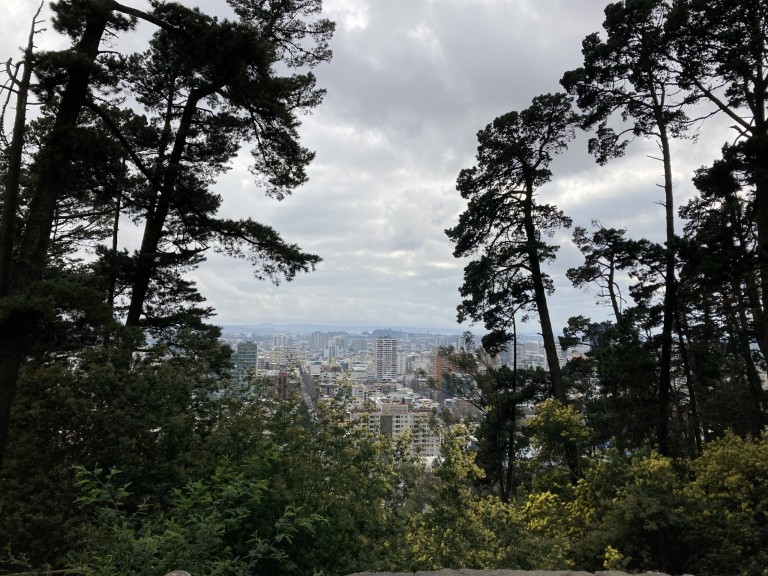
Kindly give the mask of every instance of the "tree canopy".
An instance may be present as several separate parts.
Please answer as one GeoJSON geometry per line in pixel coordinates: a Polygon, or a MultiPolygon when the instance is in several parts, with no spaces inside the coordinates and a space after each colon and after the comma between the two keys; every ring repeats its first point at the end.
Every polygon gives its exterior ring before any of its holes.
{"type": "Polygon", "coordinates": [[[256,277],[278,281],[313,269],[321,258],[283,240],[274,228],[247,217],[237,221],[216,216],[223,199],[211,187],[243,145],[251,144],[254,179],[267,195],[280,199],[307,180],[305,169],[314,155],[299,143],[297,115],[318,105],[323,97],[311,69],[332,56],[328,44],[335,25],[321,16],[319,0],[276,2],[231,1],[238,20],[221,20],[174,3],[154,2],[146,13],[115,2],[61,1],[53,6],[55,30],[72,38],[72,49],[38,54],[28,48],[24,71],[34,71],[37,79],[18,91],[20,110],[31,90],[43,105],[34,130],[16,131],[8,150],[25,179],[9,170],[2,203],[9,211],[0,224],[0,280],[2,350],[0,362],[0,451],[4,447],[16,382],[22,362],[43,337],[44,301],[29,299],[47,285],[55,256],[62,246],[61,227],[99,257],[89,271],[100,274],[104,302],[126,326],[145,329],[150,336],[168,338],[175,330],[211,315],[193,286],[182,275],[201,263],[210,249],[252,262],[256,277]],[[144,52],[119,54],[101,48],[106,34],[118,36],[132,29],[140,18],[158,29],[144,52]],[[140,247],[133,255],[119,250],[119,222],[125,216],[144,229],[140,247]],[[98,137],[111,162],[87,161],[81,153],[92,147],[98,137]],[[24,166],[18,163],[24,146],[31,160],[24,166]]]}

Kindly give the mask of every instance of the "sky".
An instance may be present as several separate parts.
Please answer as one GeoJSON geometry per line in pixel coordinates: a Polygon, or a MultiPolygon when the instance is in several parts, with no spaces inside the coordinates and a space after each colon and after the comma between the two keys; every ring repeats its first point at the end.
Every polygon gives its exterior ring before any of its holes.
{"type": "MultiPolygon", "coordinates": [[[[301,143],[317,154],[308,171],[309,182],[281,201],[265,198],[249,174],[247,149],[215,186],[224,199],[222,217],[249,217],[274,227],[284,239],[324,258],[315,271],[276,286],[254,279],[247,262],[213,255],[191,275],[208,304],[217,310],[213,322],[226,325],[262,323],[457,329],[456,314],[465,261],[455,259],[444,229],[454,227],[466,204],[454,187],[460,170],[475,165],[476,133],[499,115],[528,107],[536,95],[561,91],[559,80],[566,71],[581,65],[581,41],[587,34],[600,31],[606,2],[595,0],[324,0],[324,15],[338,23],[332,43],[333,59],[315,70],[319,85],[328,91],[322,104],[302,120],[301,143]]],[[[557,205],[581,227],[596,219],[605,227],[626,228],[630,237],[663,240],[662,169],[654,141],[633,141],[624,157],[600,168],[587,152],[583,133],[552,164],[553,180],[538,191],[540,201],[557,205]]],[[[570,240],[572,231],[564,230],[553,241],[561,246],[557,261],[545,269],[554,279],[555,292],[548,301],[556,332],[576,313],[598,320],[609,319],[608,307],[596,303],[596,293],[573,289],[564,271],[581,263],[581,255],[570,240]]],[[[676,207],[693,195],[692,171],[716,158],[724,142],[734,139],[724,120],[715,118],[697,127],[696,138],[673,142],[673,161],[676,207]]],[[[4,16],[0,21],[0,59],[18,58],[17,46],[24,45],[37,0],[0,0],[4,16]]],[[[210,13],[227,14],[223,0],[182,1],[210,13]]],[[[62,44],[50,31],[38,37],[38,45],[46,47],[62,44]]],[[[147,0],[122,0],[124,4],[147,10],[147,0]]],[[[125,41],[141,45],[141,32],[125,41]]],[[[536,331],[535,318],[520,329],[536,331]]],[[[480,332],[483,326],[462,326],[480,332]]]]}

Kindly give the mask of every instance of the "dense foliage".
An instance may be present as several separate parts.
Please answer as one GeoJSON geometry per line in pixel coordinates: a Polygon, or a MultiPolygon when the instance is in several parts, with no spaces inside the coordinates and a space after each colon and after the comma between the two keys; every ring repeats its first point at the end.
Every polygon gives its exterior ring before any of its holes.
{"type": "Polygon", "coordinates": [[[277,401],[265,394],[233,394],[229,351],[207,319],[212,312],[186,276],[213,250],[252,262],[257,279],[288,280],[319,262],[262,222],[221,218],[214,183],[241,147],[251,146],[254,178],[266,194],[279,199],[304,182],[312,153],[299,144],[298,116],[322,100],[311,68],[328,59],[333,24],[322,17],[320,0],[228,0],[236,19],[221,20],[175,3],[152,0],[146,13],[110,0],[61,0],[53,5],[55,30],[72,39],[70,49],[43,53],[33,50],[36,21],[19,65],[11,66],[4,117],[0,163],[3,187],[0,227],[0,573],[67,568],[73,573],[156,576],[178,567],[197,576],[435,570],[443,567],[660,571],[674,573],[764,575],[768,564],[768,400],[764,383],[768,353],[768,208],[766,83],[768,8],[764,0],[624,0],[607,6],[604,32],[583,40],[584,66],[563,75],[564,92],[536,97],[528,108],[498,117],[479,132],[477,165],[460,173],[456,188],[469,205],[449,234],[457,257],[467,258],[459,316],[486,325],[485,350],[445,353],[453,374],[440,391],[470,401],[479,416],[461,422],[441,412],[442,455],[431,469],[410,453],[408,435],[394,442],[349,423],[344,398],[311,411],[297,399],[277,401]],[[585,258],[566,275],[577,286],[596,285],[615,318],[606,323],[575,315],[564,328],[559,347],[581,351],[560,369],[547,304],[557,294],[546,268],[559,248],[550,239],[572,219],[541,198],[577,128],[591,131],[590,148],[601,164],[624,153],[633,137],[654,138],[660,145],[665,198],[664,244],[629,238],[623,229],[577,226],[572,239],[585,258]],[[698,194],[677,207],[671,181],[671,138],[680,137],[714,111],[729,115],[739,129],[738,139],[692,176],[698,194]],[[517,362],[516,321],[534,313],[540,318],[550,370],[528,369],[517,362]],[[103,49],[132,31],[139,19],[155,28],[151,41],[133,54],[103,49]],[[134,253],[122,249],[121,225],[129,220],[140,229],[143,241],[134,253]],[[30,98],[40,106],[35,119],[26,118],[30,98]],[[490,355],[511,352],[503,367],[490,355]]]}
{"type": "MultiPolygon", "coordinates": [[[[469,427],[460,423],[444,429],[441,461],[431,472],[409,454],[407,438],[397,444],[370,434],[345,420],[343,403],[327,406],[315,421],[307,417],[299,402],[223,399],[203,403],[194,414],[167,415],[153,432],[158,450],[166,450],[157,460],[130,437],[116,438],[112,450],[96,454],[102,437],[92,436],[77,448],[34,446],[39,465],[34,468],[28,456],[11,451],[9,466],[26,466],[24,482],[4,482],[2,529],[5,572],[48,563],[87,574],[160,574],[181,567],[195,574],[344,574],[372,569],[405,572],[461,566],[478,568],[663,570],[671,573],[720,574],[762,574],[767,561],[768,440],[743,439],[732,433],[708,444],[703,455],[693,461],[664,457],[648,447],[631,452],[595,448],[595,435],[574,409],[548,399],[538,416],[522,426],[533,450],[519,460],[523,478],[506,502],[486,488],[469,427]],[[573,485],[564,455],[573,442],[579,443],[582,478],[573,485]],[[85,462],[46,470],[41,463],[54,460],[85,462]]],[[[36,405],[18,411],[27,424],[52,418],[58,407],[36,405]]],[[[141,414],[110,413],[114,427],[141,414]]]]}

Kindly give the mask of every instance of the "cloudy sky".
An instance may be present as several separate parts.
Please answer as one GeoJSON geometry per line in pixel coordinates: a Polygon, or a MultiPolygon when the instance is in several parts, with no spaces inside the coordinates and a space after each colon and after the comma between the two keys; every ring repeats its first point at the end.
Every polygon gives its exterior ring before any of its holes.
{"type": "MultiPolygon", "coordinates": [[[[465,262],[455,260],[444,230],[455,225],[464,205],[454,186],[459,171],[474,164],[477,131],[503,113],[527,107],[536,95],[560,90],[559,81],[564,71],[580,66],[582,37],[601,28],[604,2],[597,0],[325,0],[325,14],[337,22],[332,61],[316,69],[320,85],[328,91],[324,103],[302,122],[302,143],[317,153],[309,172],[310,182],[280,203],[263,197],[247,171],[248,157],[236,162],[216,187],[224,198],[223,215],[253,218],[273,226],[287,239],[324,258],[316,271],[277,286],[254,280],[245,262],[213,256],[193,275],[203,295],[219,314],[214,321],[224,324],[260,322],[401,327],[457,328],[455,311],[465,262]]],[[[556,204],[579,225],[588,227],[595,218],[605,226],[627,228],[630,236],[661,240],[663,232],[661,169],[654,142],[634,141],[626,157],[599,168],[588,154],[583,136],[552,164],[553,181],[540,190],[540,201],[556,204]]],[[[570,315],[581,314],[597,319],[607,318],[608,309],[595,304],[595,294],[573,289],[563,271],[580,263],[580,255],[570,241],[570,231],[562,231],[558,261],[548,269],[557,289],[549,301],[555,327],[562,327],[570,315]]],[[[691,170],[710,162],[731,135],[719,120],[702,125],[698,140],[675,142],[673,161],[678,205],[692,195],[691,170]]],[[[38,0],[0,0],[5,17],[0,21],[0,56],[5,61],[23,43],[38,0]]],[[[203,9],[214,12],[223,8],[224,0],[205,0],[203,9]]],[[[146,0],[123,0],[125,4],[146,9],[146,0]]],[[[42,45],[56,41],[48,36],[39,38],[42,45]]]]}

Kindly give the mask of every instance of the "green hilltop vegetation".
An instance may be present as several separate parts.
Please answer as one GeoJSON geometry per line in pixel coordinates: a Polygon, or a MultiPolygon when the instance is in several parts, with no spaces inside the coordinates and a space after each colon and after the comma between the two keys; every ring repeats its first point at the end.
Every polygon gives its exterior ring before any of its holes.
{"type": "Polygon", "coordinates": [[[214,251],[252,262],[256,278],[278,282],[312,270],[321,258],[283,240],[268,223],[221,218],[214,182],[241,147],[251,146],[254,177],[277,200],[305,182],[313,154],[298,141],[298,118],[322,102],[312,69],[329,58],[334,24],[321,16],[321,0],[227,0],[235,19],[227,21],[169,1],[151,0],[145,12],[111,0],[59,0],[47,31],[35,15],[27,48],[8,63],[3,91],[2,216],[0,223],[0,573],[157,576],[178,568],[197,576],[435,570],[447,567],[644,571],[765,576],[768,565],[768,449],[765,377],[768,354],[768,44],[768,6],[764,0],[627,0],[608,5],[603,32],[584,39],[582,67],[563,73],[563,92],[541,95],[527,108],[499,116],[478,133],[477,165],[461,171],[456,184],[468,207],[447,235],[458,258],[467,258],[458,317],[486,328],[480,351],[444,350],[446,373],[440,391],[474,404],[478,416],[468,421],[437,410],[432,421],[442,437],[441,458],[430,468],[409,450],[409,438],[379,436],[349,422],[343,395],[311,411],[298,398],[276,400],[262,381],[247,395],[231,394],[231,355],[201,296],[185,275],[214,251]],[[576,226],[573,237],[585,260],[567,274],[576,286],[596,285],[614,315],[611,323],[574,315],[558,343],[547,309],[554,287],[544,268],[558,252],[549,240],[572,220],[555,206],[538,203],[537,190],[551,179],[550,161],[570,144],[577,130],[587,130],[598,163],[611,162],[641,137],[656,141],[664,170],[665,243],[627,238],[626,230],[576,226]],[[718,158],[692,175],[698,194],[675,211],[670,140],[687,136],[714,111],[730,116],[739,133],[718,158]],[[516,323],[529,315],[539,319],[550,371],[495,364],[493,354],[516,348],[516,323]],[[129,218],[141,229],[141,246],[133,253],[119,249],[119,218],[129,218]],[[155,33],[137,53],[114,48],[141,22],[155,33]],[[41,33],[68,36],[71,47],[38,52],[33,41],[41,33]],[[588,351],[560,366],[556,345],[588,351]],[[630,278],[629,302],[618,289],[619,278],[630,278]]]}

